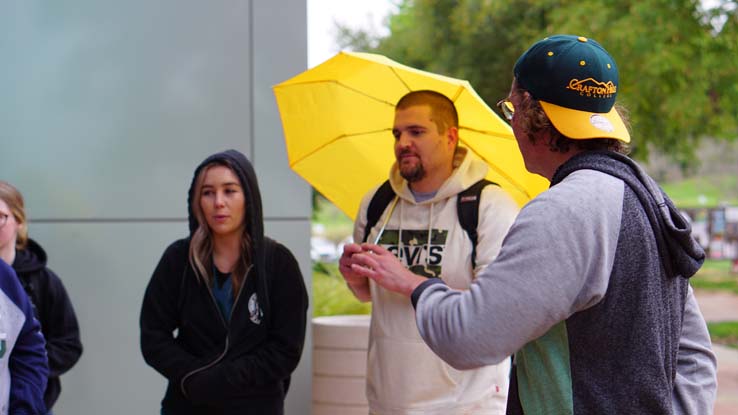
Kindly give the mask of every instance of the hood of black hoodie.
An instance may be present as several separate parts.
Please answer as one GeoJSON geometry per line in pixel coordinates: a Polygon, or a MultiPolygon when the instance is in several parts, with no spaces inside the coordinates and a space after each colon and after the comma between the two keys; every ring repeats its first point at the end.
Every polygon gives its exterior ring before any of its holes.
{"type": "Polygon", "coordinates": [[[32,273],[44,269],[47,263],[47,255],[43,248],[35,241],[29,238],[25,249],[20,250],[16,250],[16,255],[12,265],[13,269],[19,274],[32,273]]]}
{"type": "Polygon", "coordinates": [[[588,169],[600,171],[623,180],[635,193],[646,211],[655,234],[663,262],[670,276],[682,276],[688,278],[694,275],[701,266],[705,258],[705,252],[691,234],[691,226],[678,210],[673,203],[653,179],[644,172],[641,167],[628,157],[619,153],[603,151],[589,151],[575,155],[560,167],[553,176],[551,186],[556,185],[572,172],[581,169],[588,169]]]}
{"type": "Polygon", "coordinates": [[[269,306],[266,280],[267,276],[265,270],[265,239],[263,225],[262,203],[256,175],[252,165],[244,154],[236,150],[231,149],[208,156],[195,170],[189,189],[187,202],[190,237],[197,228],[198,223],[193,213],[192,204],[194,200],[195,183],[198,175],[203,168],[212,163],[226,164],[234,170],[240,181],[245,196],[245,212],[246,228],[251,240],[251,254],[253,269],[257,277],[257,290],[261,306],[265,317],[269,316],[268,310],[269,306]]]}

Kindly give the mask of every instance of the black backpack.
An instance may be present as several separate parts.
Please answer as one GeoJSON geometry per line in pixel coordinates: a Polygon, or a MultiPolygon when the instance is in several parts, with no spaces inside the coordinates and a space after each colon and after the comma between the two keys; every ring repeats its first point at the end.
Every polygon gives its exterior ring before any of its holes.
{"type": "MultiPolygon", "coordinates": [[[[476,248],[478,237],[477,228],[478,224],[480,197],[481,193],[485,186],[498,184],[485,179],[482,179],[477,182],[457,195],[457,213],[461,227],[465,230],[472,243],[472,251],[471,258],[472,268],[476,268],[476,248]]],[[[376,191],[369,204],[367,212],[367,221],[362,242],[366,242],[372,227],[374,227],[384,211],[389,204],[395,197],[395,193],[390,184],[389,181],[385,181],[376,191]]]]}

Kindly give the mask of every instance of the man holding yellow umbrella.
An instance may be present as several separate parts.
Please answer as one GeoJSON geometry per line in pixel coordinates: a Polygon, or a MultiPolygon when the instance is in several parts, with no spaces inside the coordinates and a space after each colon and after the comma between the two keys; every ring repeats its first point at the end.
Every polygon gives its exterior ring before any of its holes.
{"type": "MultiPolygon", "coordinates": [[[[370,191],[362,200],[354,227],[354,240],[358,242],[370,240],[394,253],[398,260],[392,265],[410,269],[413,273],[429,278],[440,278],[450,286],[460,289],[468,288],[476,273],[486,267],[497,255],[503,238],[518,212],[517,204],[509,194],[496,185],[474,185],[487,176],[488,166],[465,147],[459,147],[458,116],[453,102],[439,92],[422,90],[407,93],[396,105],[393,129],[395,161],[387,183],[370,191]],[[479,222],[471,231],[476,238],[464,230],[460,205],[469,205],[479,222]],[[387,191],[391,197],[384,206],[372,207],[387,191]],[[477,189],[477,193],[466,192],[470,189],[477,189]],[[380,217],[368,218],[381,212],[380,217]]],[[[348,244],[339,262],[340,270],[352,292],[360,300],[373,302],[367,368],[367,397],[372,414],[505,414],[510,366],[509,359],[492,366],[485,366],[469,371],[458,371],[445,363],[423,342],[415,323],[413,307],[406,298],[386,290],[352,271],[352,255],[362,251],[358,244],[348,244]]]]}
{"type": "MultiPolygon", "coordinates": [[[[458,288],[467,287],[475,274],[494,258],[500,242],[518,208],[549,186],[547,180],[526,170],[522,156],[509,125],[493,112],[467,81],[419,70],[375,54],[355,52],[340,52],[332,58],[273,87],[281,118],[290,167],[351,218],[355,220],[355,242],[363,241],[370,197],[391,168],[390,191],[399,196],[396,204],[388,204],[367,239],[392,249],[416,275],[438,276],[458,288]],[[423,90],[435,91],[450,99],[459,117],[439,127],[426,106],[395,111],[397,102],[409,92],[423,90]],[[473,201],[474,195],[465,198],[480,222],[470,228],[479,233],[475,267],[472,260],[474,244],[461,227],[456,208],[459,193],[484,177],[500,186],[484,186],[480,203],[473,201]],[[434,137],[426,147],[426,138],[409,138],[421,132],[434,137]],[[395,158],[390,150],[395,145],[395,158]]],[[[507,363],[471,372],[460,372],[429,356],[428,349],[415,345],[419,340],[411,306],[388,292],[370,289],[366,280],[359,279],[350,283],[358,299],[373,301],[372,343],[369,354],[368,395],[372,412],[378,414],[504,413],[507,388],[507,363]],[[393,353],[402,353],[403,359],[392,358],[393,353]],[[392,364],[401,370],[391,372],[392,364]]],[[[354,280],[345,265],[356,245],[349,245],[341,263],[344,275],[354,280]]]]}

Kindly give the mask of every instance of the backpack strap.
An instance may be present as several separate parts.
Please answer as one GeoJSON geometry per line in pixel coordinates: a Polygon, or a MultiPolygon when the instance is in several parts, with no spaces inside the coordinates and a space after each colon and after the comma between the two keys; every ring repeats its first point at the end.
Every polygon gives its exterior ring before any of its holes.
{"type": "Polygon", "coordinates": [[[369,204],[367,211],[367,221],[362,242],[366,242],[371,230],[376,224],[386,208],[395,196],[395,193],[391,186],[389,179],[380,186],[373,196],[369,204]]]}
{"type": "Polygon", "coordinates": [[[461,227],[465,230],[472,243],[472,250],[471,257],[472,269],[476,268],[476,249],[478,238],[478,234],[477,230],[479,215],[479,207],[481,199],[481,193],[486,185],[498,185],[486,179],[482,179],[477,182],[457,195],[457,213],[461,227]]]}

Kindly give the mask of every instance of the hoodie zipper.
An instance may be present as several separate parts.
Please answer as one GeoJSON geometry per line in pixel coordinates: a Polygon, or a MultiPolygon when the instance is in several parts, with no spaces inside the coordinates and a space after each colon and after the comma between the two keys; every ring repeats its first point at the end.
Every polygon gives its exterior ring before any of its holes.
{"type": "MultiPolygon", "coordinates": [[[[180,383],[180,389],[183,395],[188,398],[188,396],[185,390],[184,385],[188,378],[198,373],[206,370],[212,367],[221,361],[225,356],[229,350],[230,336],[230,327],[221,314],[211,289],[209,285],[207,288],[213,305],[215,308],[216,312],[227,331],[224,349],[216,359],[202,367],[193,370],[184,375],[180,383]]],[[[246,280],[253,266],[253,264],[248,267],[248,268],[245,274],[244,280],[235,299],[229,315],[229,320],[232,320],[234,311],[244,288],[246,280]]]]}

